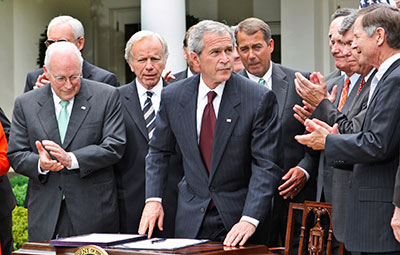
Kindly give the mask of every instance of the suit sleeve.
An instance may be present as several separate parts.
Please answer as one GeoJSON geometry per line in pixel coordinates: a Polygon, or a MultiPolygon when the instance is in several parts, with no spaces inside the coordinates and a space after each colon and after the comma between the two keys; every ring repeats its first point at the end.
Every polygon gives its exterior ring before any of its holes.
{"type": "Polygon", "coordinates": [[[108,101],[105,106],[104,113],[104,117],[102,129],[102,136],[100,144],[92,144],[73,151],[71,151],[76,157],[79,163],[81,177],[85,177],[95,171],[114,164],[120,160],[124,152],[125,148],[126,140],[125,127],[123,122],[123,118],[121,110],[121,105],[119,97],[119,92],[115,89],[113,89],[110,96],[108,97],[108,101]]]}
{"type": "Polygon", "coordinates": [[[113,73],[109,73],[111,74],[108,74],[105,78],[103,82],[110,85],[114,87],[118,87],[119,85],[117,79],[117,78],[113,73]]]}
{"type": "Polygon", "coordinates": [[[275,193],[279,180],[283,174],[283,170],[278,166],[281,160],[280,149],[280,142],[281,126],[279,116],[279,110],[276,98],[272,91],[268,91],[263,97],[258,108],[252,125],[251,144],[251,156],[252,160],[251,167],[252,172],[248,188],[248,190],[242,215],[251,217],[259,220],[263,220],[263,216],[272,208],[271,205],[272,198],[275,193]]]}
{"type": "Polygon", "coordinates": [[[34,76],[32,72],[30,73],[28,73],[26,79],[25,87],[24,89],[24,93],[29,91],[33,89],[34,86],[37,79],[38,78],[34,76]]]}
{"type": "Polygon", "coordinates": [[[325,155],[327,163],[335,166],[348,165],[359,163],[369,163],[378,162],[397,155],[400,142],[400,110],[400,104],[397,103],[397,99],[400,98],[400,88],[398,85],[400,82],[400,76],[386,77],[386,80],[379,84],[379,89],[368,110],[368,124],[366,130],[355,134],[329,135],[326,137],[325,150],[325,155]]]}
{"type": "Polygon", "coordinates": [[[394,193],[393,201],[394,205],[397,205],[395,206],[400,207],[400,171],[400,167],[397,171],[395,184],[394,193]]]}
{"type": "Polygon", "coordinates": [[[0,123],[2,124],[3,128],[7,141],[8,141],[10,132],[10,127],[11,125],[9,120],[2,109],[0,107],[0,123]]]}

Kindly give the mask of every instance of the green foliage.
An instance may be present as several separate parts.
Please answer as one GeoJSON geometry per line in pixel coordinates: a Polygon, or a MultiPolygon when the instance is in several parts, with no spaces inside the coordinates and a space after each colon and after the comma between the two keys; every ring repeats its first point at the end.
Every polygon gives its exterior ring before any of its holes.
{"type": "Polygon", "coordinates": [[[26,195],[27,188],[27,184],[25,184],[21,186],[17,186],[13,187],[13,191],[17,201],[17,205],[20,206],[24,206],[25,199],[26,195]]]}
{"type": "Polygon", "coordinates": [[[12,222],[13,224],[12,229],[14,241],[14,249],[18,249],[21,248],[24,243],[28,242],[28,226],[27,213],[27,209],[21,206],[18,206],[13,210],[12,215],[12,222]]]}
{"type": "Polygon", "coordinates": [[[21,175],[17,175],[11,178],[10,179],[11,184],[13,188],[16,186],[21,186],[28,183],[29,178],[25,176],[21,175]]]}
{"type": "Polygon", "coordinates": [[[40,35],[38,48],[39,50],[38,57],[36,61],[37,64],[39,68],[42,68],[44,64],[45,54],[47,48],[45,44],[45,42],[47,39],[47,25],[45,29],[40,35]]]}

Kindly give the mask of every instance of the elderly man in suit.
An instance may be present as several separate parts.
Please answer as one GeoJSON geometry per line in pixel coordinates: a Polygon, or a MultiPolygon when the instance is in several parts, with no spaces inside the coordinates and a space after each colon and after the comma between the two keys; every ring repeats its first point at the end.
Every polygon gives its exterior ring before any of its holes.
{"type": "MultiPolygon", "coordinates": [[[[312,200],[315,196],[315,179],[306,182],[309,177],[308,172],[316,166],[311,165],[300,168],[296,166],[304,156],[304,148],[294,140],[294,136],[298,134],[303,134],[305,130],[303,125],[297,121],[293,116],[293,106],[297,104],[301,104],[302,100],[296,93],[294,84],[295,70],[276,64],[271,61],[271,54],[274,49],[274,42],[271,36],[271,31],[268,25],[263,21],[257,18],[249,18],[240,22],[236,28],[235,32],[238,52],[245,67],[240,73],[245,77],[262,85],[272,90],[276,95],[279,107],[279,113],[282,123],[282,130],[281,143],[283,147],[281,152],[284,158],[283,169],[286,173],[282,178],[283,182],[279,189],[281,196],[277,193],[275,197],[273,217],[270,224],[270,228],[268,246],[277,246],[285,240],[286,225],[287,219],[288,203],[282,199],[281,195],[286,199],[293,199],[298,202],[302,202],[305,200],[312,200]],[[306,186],[302,192],[304,185],[306,186]]],[[[310,73],[302,73],[308,77],[310,73]]]]}
{"type": "Polygon", "coordinates": [[[325,156],[328,163],[335,166],[353,165],[353,173],[351,181],[347,206],[345,232],[345,248],[353,252],[385,254],[392,252],[397,254],[400,250],[400,245],[395,239],[390,224],[394,209],[394,205],[392,203],[396,172],[399,164],[400,128],[400,106],[396,101],[400,96],[400,91],[398,85],[400,81],[400,43],[398,39],[400,35],[400,30],[397,26],[400,22],[400,10],[385,4],[377,4],[361,10],[354,24],[354,40],[352,46],[360,54],[359,59],[360,64],[370,64],[378,69],[371,83],[368,99],[368,105],[361,131],[355,134],[345,134],[339,135],[336,126],[332,127],[317,120],[306,120],[307,129],[314,132],[307,135],[297,137],[298,141],[315,149],[325,149],[325,156]]]}
{"type": "Polygon", "coordinates": [[[119,161],[124,151],[126,138],[118,91],[110,86],[81,78],[83,61],[80,51],[71,42],[61,42],[52,45],[47,49],[44,70],[51,84],[20,95],[15,101],[9,145],[7,155],[13,168],[19,173],[29,177],[32,182],[30,199],[28,204],[29,241],[43,241],[58,237],[75,235],[94,232],[119,232],[116,184],[112,165],[119,161]]]}
{"type": "MultiPolygon", "coordinates": [[[[121,98],[123,116],[126,128],[127,142],[125,153],[120,162],[114,166],[117,181],[118,199],[120,218],[120,233],[137,233],[141,215],[145,202],[145,157],[148,151],[148,143],[154,130],[154,122],[160,103],[162,90],[168,84],[161,78],[168,56],[167,42],[158,34],[150,31],[141,31],[134,34],[127,43],[124,57],[137,78],[130,83],[118,88],[121,98]]],[[[168,180],[163,199],[165,214],[165,223],[163,231],[157,235],[168,237],[174,237],[175,216],[178,190],[177,185],[183,174],[179,150],[177,150],[170,159],[168,180]]]]}
{"type": "Polygon", "coordinates": [[[223,241],[225,245],[243,245],[248,241],[254,243],[265,243],[265,218],[271,207],[271,200],[282,172],[279,167],[280,159],[280,128],[278,104],[272,91],[238,75],[233,73],[233,38],[227,26],[215,21],[202,21],[195,26],[190,34],[189,45],[191,57],[201,69],[200,74],[173,84],[164,89],[160,109],[157,117],[155,130],[146,160],[146,203],[140,224],[139,233],[147,232],[151,236],[155,225],[163,226],[163,209],[159,199],[163,194],[169,158],[177,143],[181,149],[184,172],[184,177],[178,185],[179,190],[175,232],[177,237],[200,238],[223,241]]]}
{"type": "MultiPolygon", "coordinates": [[[[47,30],[47,39],[45,43],[47,47],[55,42],[66,41],[73,43],[80,51],[83,49],[85,41],[84,32],[84,27],[80,21],[70,16],[59,16],[52,19],[49,24],[47,30]]],[[[118,86],[117,78],[114,74],[89,63],[84,59],[82,67],[82,72],[83,78],[105,83],[115,87],[118,86]]],[[[41,68],[27,74],[24,92],[40,87],[49,83],[49,79],[42,68],[41,68]]]]}

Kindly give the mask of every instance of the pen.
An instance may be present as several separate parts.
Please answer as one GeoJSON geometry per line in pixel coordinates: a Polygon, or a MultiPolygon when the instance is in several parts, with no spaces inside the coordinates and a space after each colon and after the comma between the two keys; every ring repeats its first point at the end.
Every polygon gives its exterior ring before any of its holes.
{"type": "Polygon", "coordinates": [[[157,238],[153,240],[152,239],[151,244],[162,242],[166,240],[165,238],[157,238]]]}

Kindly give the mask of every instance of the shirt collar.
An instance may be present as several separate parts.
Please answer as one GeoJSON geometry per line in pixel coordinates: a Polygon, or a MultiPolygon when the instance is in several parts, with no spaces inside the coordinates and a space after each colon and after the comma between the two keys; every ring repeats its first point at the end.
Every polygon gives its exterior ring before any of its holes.
{"type": "Polygon", "coordinates": [[[382,77],[384,74],[396,60],[400,59],[400,53],[397,53],[387,59],[382,63],[378,69],[377,74],[376,72],[375,76],[378,80],[379,81],[382,77]]]}
{"type": "Polygon", "coordinates": [[[200,75],[200,80],[199,87],[198,98],[201,99],[206,96],[207,96],[208,92],[212,90],[212,91],[216,92],[217,96],[223,97],[222,96],[223,92],[226,82],[227,81],[225,81],[221,83],[214,89],[210,89],[205,83],[202,77],[202,75],[200,75]]]}
{"type": "Polygon", "coordinates": [[[259,80],[259,79],[263,78],[264,80],[268,82],[271,78],[272,72],[272,61],[270,61],[270,65],[268,70],[264,75],[263,77],[258,77],[250,73],[246,70],[246,74],[247,73],[249,78],[253,81],[258,82],[259,80]]]}
{"type": "MultiPolygon", "coordinates": [[[[58,96],[55,92],[53,88],[51,87],[52,94],[53,96],[53,100],[55,105],[59,105],[62,100],[58,96]]],[[[70,104],[74,102],[74,96],[72,99],[68,100],[70,103],[70,104]]]]}
{"type": "Polygon", "coordinates": [[[161,97],[161,93],[163,85],[162,79],[160,78],[158,82],[154,87],[149,90],[148,90],[142,85],[141,84],[137,78],[136,79],[137,89],[139,97],[140,96],[145,95],[147,91],[151,91],[152,92],[156,95],[160,97],[161,97]]]}

